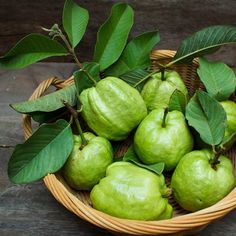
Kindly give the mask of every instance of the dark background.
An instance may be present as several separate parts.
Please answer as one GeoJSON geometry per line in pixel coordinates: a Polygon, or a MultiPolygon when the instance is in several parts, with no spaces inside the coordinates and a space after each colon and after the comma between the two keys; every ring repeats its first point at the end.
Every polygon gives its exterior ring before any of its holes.
{"type": "MultiPolygon", "coordinates": [[[[51,58],[49,63],[41,63],[30,66],[22,70],[14,71],[0,70],[0,236],[20,236],[24,235],[45,236],[73,235],[86,236],[98,235],[105,236],[111,235],[80,219],[69,212],[53,198],[41,181],[26,185],[14,185],[7,179],[7,162],[16,144],[24,141],[22,129],[22,116],[9,108],[8,104],[23,101],[27,99],[40,82],[51,76],[57,76],[61,78],[67,78],[71,75],[74,68],[73,64],[63,63],[51,63],[52,61],[71,62],[71,58],[51,58]]],[[[160,29],[161,43],[156,46],[160,49],[177,49],[182,39],[190,34],[210,25],[236,25],[236,0],[142,0],[125,1],[131,4],[135,11],[135,23],[131,33],[131,37],[146,31],[160,29]]],[[[21,38],[29,33],[36,32],[42,33],[40,26],[50,28],[55,22],[60,23],[64,1],[60,0],[0,0],[0,57],[21,38]]],[[[91,60],[98,27],[102,24],[109,14],[111,6],[118,1],[104,0],[96,0],[84,1],[74,0],[90,11],[90,20],[87,32],[77,50],[80,60],[85,61],[91,60]]],[[[236,236],[236,210],[220,220],[212,224],[197,235],[202,236],[236,236]]],[[[211,57],[225,61],[235,69],[236,65],[236,46],[226,46],[211,57]]]]}
{"type": "MultiPolygon", "coordinates": [[[[220,24],[223,25],[236,25],[236,0],[142,0],[144,1],[133,0],[127,1],[135,9],[135,23],[131,33],[131,37],[146,31],[159,29],[161,36],[161,42],[156,48],[169,49],[176,49],[183,38],[207,26],[220,24]]],[[[39,28],[42,26],[49,28],[55,23],[61,24],[61,19],[64,0],[41,0],[37,1],[27,0],[0,0],[0,55],[2,55],[21,38],[26,35],[33,32],[45,33],[39,28]]],[[[96,38],[96,34],[98,27],[102,24],[109,14],[111,6],[118,1],[106,0],[88,0],[84,1],[74,0],[90,12],[90,19],[88,29],[81,43],[77,49],[78,54],[81,61],[86,61],[91,59],[96,38]]],[[[236,47],[228,46],[221,50],[221,56],[216,58],[224,59],[229,64],[234,66],[236,62],[236,47]]],[[[53,58],[49,61],[71,61],[71,58],[53,58]]]]}

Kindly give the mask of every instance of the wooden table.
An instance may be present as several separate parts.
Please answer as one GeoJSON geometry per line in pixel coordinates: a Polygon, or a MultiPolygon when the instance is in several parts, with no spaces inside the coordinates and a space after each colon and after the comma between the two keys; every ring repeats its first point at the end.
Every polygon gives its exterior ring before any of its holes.
{"type": "MultiPolygon", "coordinates": [[[[35,235],[45,236],[62,235],[77,235],[81,236],[100,235],[106,236],[111,234],[104,231],[82,220],[66,210],[63,206],[59,204],[47,190],[41,181],[32,184],[22,185],[15,185],[9,182],[7,175],[7,163],[15,145],[24,141],[21,123],[22,117],[10,108],[7,104],[11,103],[23,101],[27,99],[40,82],[52,76],[57,76],[60,78],[67,78],[72,72],[74,68],[74,64],[62,63],[39,63],[26,69],[15,71],[10,71],[0,70],[0,236],[35,235]]],[[[230,214],[217,222],[213,223],[200,233],[199,236],[236,236],[236,210],[230,214]]]]}

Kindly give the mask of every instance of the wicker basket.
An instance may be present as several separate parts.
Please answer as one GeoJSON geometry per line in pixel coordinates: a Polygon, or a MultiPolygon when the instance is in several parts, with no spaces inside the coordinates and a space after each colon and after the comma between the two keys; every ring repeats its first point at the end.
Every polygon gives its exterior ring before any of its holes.
{"type": "MultiPolygon", "coordinates": [[[[97,226],[107,230],[117,235],[182,235],[195,233],[203,228],[213,221],[222,217],[232,210],[236,208],[236,188],[222,200],[213,206],[194,213],[189,213],[180,208],[171,198],[170,201],[175,209],[174,214],[174,218],[168,220],[156,221],[142,221],[128,220],[116,218],[96,210],[91,207],[91,203],[89,197],[89,193],[82,191],[76,192],[70,188],[59,174],[49,174],[43,179],[47,187],[58,201],[63,204],[66,208],[81,218],[97,226]]],[[[184,65],[177,65],[172,68],[179,72],[187,85],[190,95],[192,95],[196,89],[202,86],[196,74],[196,69],[198,65],[197,60],[194,60],[192,64],[184,65]]],[[[57,88],[62,88],[73,83],[73,79],[72,77],[64,81],[56,78],[51,78],[42,82],[34,92],[30,98],[30,100],[40,97],[48,88],[51,84],[57,88]]],[[[153,52],[151,55],[153,69],[157,69],[159,62],[167,61],[174,56],[175,52],[167,50],[159,50],[153,52]]],[[[25,139],[29,138],[32,134],[31,118],[25,115],[23,118],[23,124],[25,139]]],[[[232,159],[234,165],[235,167],[236,151],[235,146],[226,154],[232,159]]]]}

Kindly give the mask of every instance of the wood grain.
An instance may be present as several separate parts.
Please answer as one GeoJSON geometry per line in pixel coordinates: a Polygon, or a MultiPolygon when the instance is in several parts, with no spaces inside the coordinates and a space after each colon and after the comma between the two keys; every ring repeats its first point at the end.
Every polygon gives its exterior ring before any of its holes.
{"type": "MultiPolygon", "coordinates": [[[[235,16],[236,0],[219,1],[221,0],[207,0],[203,1],[195,0],[147,0],[143,1],[131,0],[126,1],[135,9],[135,23],[130,37],[133,37],[141,32],[159,29],[161,36],[161,43],[156,47],[164,49],[176,49],[182,40],[190,34],[210,25],[232,25],[236,26],[235,16]]],[[[0,0],[0,55],[7,51],[15,42],[27,34],[33,32],[42,32],[40,26],[49,27],[56,22],[60,23],[63,4],[64,0],[43,0],[39,1],[23,0],[19,1],[15,0],[7,0],[9,1],[0,0]]],[[[93,49],[96,38],[96,33],[98,28],[108,16],[113,3],[120,2],[113,0],[96,0],[92,1],[86,0],[82,1],[74,0],[79,4],[89,10],[90,16],[89,27],[81,43],[77,49],[77,52],[81,61],[85,61],[92,60],[93,49]]],[[[220,51],[214,58],[219,58],[232,65],[236,64],[236,46],[227,46],[220,51]]],[[[64,58],[59,61],[71,61],[71,58],[64,58]]],[[[52,58],[51,61],[57,60],[56,58],[52,58]]]]}

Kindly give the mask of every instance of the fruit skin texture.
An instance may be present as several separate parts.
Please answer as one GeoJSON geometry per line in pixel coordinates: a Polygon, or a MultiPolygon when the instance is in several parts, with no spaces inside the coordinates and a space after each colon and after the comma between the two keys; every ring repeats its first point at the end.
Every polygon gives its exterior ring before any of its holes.
{"type": "Polygon", "coordinates": [[[165,80],[161,81],[161,72],[155,74],[151,76],[151,77],[144,86],[142,91],[141,94],[144,100],[149,111],[160,108],[164,108],[168,106],[170,98],[175,89],[177,89],[180,91],[188,98],[188,92],[186,87],[180,76],[177,72],[173,71],[165,71],[165,72],[164,76],[165,80]]]}
{"type": "Polygon", "coordinates": [[[209,161],[212,156],[212,152],[206,149],[198,151],[193,151],[185,155],[181,160],[175,170],[172,177],[171,183],[171,187],[173,190],[176,201],[180,204],[180,206],[189,211],[194,212],[207,207],[213,205],[223,198],[232,190],[235,185],[235,179],[233,173],[233,167],[231,161],[225,156],[221,155],[219,159],[221,163],[216,165],[216,170],[212,168],[209,161]]]}
{"type": "Polygon", "coordinates": [[[177,111],[172,111],[167,114],[165,121],[165,127],[162,127],[162,122],[164,114],[164,109],[157,109],[150,112],[148,116],[142,121],[137,130],[134,137],[134,147],[135,151],[141,160],[146,164],[153,164],[159,162],[165,162],[165,171],[173,170],[176,166],[181,158],[187,153],[191,151],[193,146],[193,139],[190,132],[185,120],[184,116],[181,112],[177,111]]]}
{"type": "Polygon", "coordinates": [[[63,173],[67,183],[73,188],[79,190],[91,190],[94,185],[98,183],[100,179],[104,177],[106,172],[106,168],[112,163],[113,159],[113,154],[112,147],[110,143],[106,138],[98,137],[91,133],[88,132],[84,133],[85,138],[89,143],[80,150],[82,142],[81,137],[77,135],[74,135],[74,146],[72,152],[69,157],[63,169],[63,173]]]}
{"type": "Polygon", "coordinates": [[[106,177],[100,180],[99,184],[94,187],[90,193],[90,197],[94,208],[101,211],[116,217],[128,219],[143,220],[154,220],[172,218],[173,210],[167,198],[163,197],[167,191],[163,174],[159,176],[147,170],[134,165],[128,162],[115,162],[107,168],[106,177]]]}
{"type": "Polygon", "coordinates": [[[226,101],[221,102],[221,104],[223,107],[226,113],[227,117],[227,125],[225,131],[225,138],[230,136],[231,135],[235,132],[236,132],[236,103],[232,101],[228,100],[226,101]]]}
{"type": "Polygon", "coordinates": [[[125,82],[120,79],[113,77],[107,77],[97,83],[96,87],[89,88],[83,91],[80,96],[80,100],[83,105],[82,115],[90,128],[100,136],[106,138],[110,140],[122,140],[126,138],[132,129],[136,127],[147,114],[147,110],[144,102],[141,96],[137,90],[133,88],[125,82]]]}

